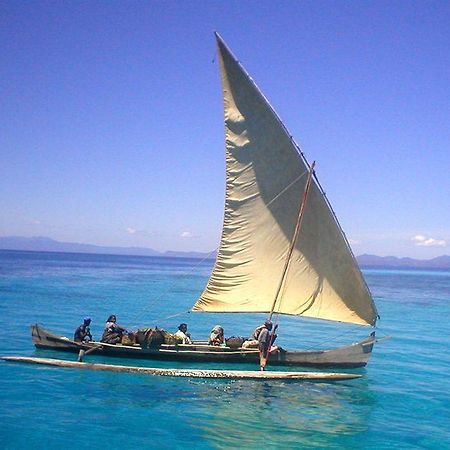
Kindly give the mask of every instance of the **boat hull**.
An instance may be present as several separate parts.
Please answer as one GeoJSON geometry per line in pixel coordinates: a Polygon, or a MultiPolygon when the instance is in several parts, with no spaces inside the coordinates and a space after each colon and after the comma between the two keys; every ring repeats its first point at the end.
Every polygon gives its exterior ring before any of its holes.
{"type": "MultiPolygon", "coordinates": [[[[76,342],[65,337],[57,335],[36,324],[31,326],[33,343],[37,348],[77,353],[83,350],[91,354],[127,358],[137,358],[142,359],[199,362],[259,363],[259,353],[257,349],[246,349],[242,348],[234,349],[227,347],[215,347],[200,343],[195,343],[191,345],[164,345],[154,348],[146,348],[136,345],[132,346],[126,345],[112,345],[99,342],[83,343],[76,342]]],[[[361,342],[347,346],[329,350],[309,351],[290,351],[279,348],[270,354],[269,365],[315,367],[330,367],[351,368],[364,367],[369,359],[376,339],[373,334],[361,342]]]]}

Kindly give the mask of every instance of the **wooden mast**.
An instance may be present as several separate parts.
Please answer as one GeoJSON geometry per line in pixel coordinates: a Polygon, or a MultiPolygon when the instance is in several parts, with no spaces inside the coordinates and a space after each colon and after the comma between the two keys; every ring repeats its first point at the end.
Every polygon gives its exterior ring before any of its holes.
{"type": "Polygon", "coordinates": [[[282,275],[272,306],[269,316],[269,320],[271,320],[273,315],[276,304],[280,296],[281,291],[286,279],[293,251],[298,238],[300,232],[307,200],[309,192],[315,165],[315,161],[313,161],[309,171],[308,177],[303,194],[302,200],[298,217],[294,233],[286,260],[282,275]]]}
{"type": "MultiPolygon", "coordinates": [[[[307,182],[306,182],[299,213],[294,233],[284,267],[282,275],[269,316],[268,320],[271,321],[277,301],[280,296],[281,291],[286,279],[293,251],[298,238],[303,220],[306,205],[312,179],[314,172],[315,162],[314,160],[309,170],[307,182]]],[[[264,371],[270,356],[270,351],[275,338],[275,334],[279,324],[276,324],[269,336],[269,343],[265,352],[260,353],[260,360],[261,370],[264,371]]]]}

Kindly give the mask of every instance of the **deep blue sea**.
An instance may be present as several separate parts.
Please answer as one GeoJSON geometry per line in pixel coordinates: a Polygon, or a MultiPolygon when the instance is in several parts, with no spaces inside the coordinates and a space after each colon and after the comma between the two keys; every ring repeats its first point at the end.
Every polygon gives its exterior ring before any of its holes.
{"type": "MultiPolygon", "coordinates": [[[[361,379],[331,383],[203,380],[76,370],[0,362],[0,449],[66,449],[110,448],[119,449],[235,449],[303,449],[450,449],[450,271],[372,269],[363,271],[379,310],[378,335],[393,337],[376,345],[368,367],[356,370],[365,376],[361,379]]],[[[129,329],[156,325],[174,332],[179,322],[187,322],[194,338],[206,338],[213,325],[222,324],[226,335],[248,335],[265,317],[261,315],[199,314],[187,313],[205,286],[213,262],[187,259],[0,251],[0,355],[29,355],[76,359],[76,355],[34,350],[28,325],[37,322],[58,333],[71,336],[86,314],[93,318],[92,333],[99,338],[108,315],[117,314],[119,323],[129,329]]],[[[288,348],[329,348],[354,342],[368,335],[370,328],[288,317],[280,319],[278,344],[288,348]]],[[[177,363],[109,359],[88,355],[86,360],[172,368],[177,363]]],[[[250,365],[227,368],[258,369],[250,365]]]]}

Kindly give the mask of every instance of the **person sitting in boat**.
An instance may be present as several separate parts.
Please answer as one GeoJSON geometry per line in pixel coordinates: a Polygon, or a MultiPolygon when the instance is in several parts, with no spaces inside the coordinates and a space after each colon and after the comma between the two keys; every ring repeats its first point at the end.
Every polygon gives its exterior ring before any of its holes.
{"type": "Polygon", "coordinates": [[[74,337],[74,341],[77,342],[87,342],[92,341],[92,336],[90,332],[90,328],[89,326],[91,322],[91,318],[87,317],[86,317],[81,325],[75,330],[74,337]]]}
{"type": "Polygon", "coordinates": [[[258,348],[259,344],[258,339],[260,333],[265,327],[264,323],[263,325],[258,326],[253,332],[250,337],[245,340],[242,346],[244,348],[258,348]]]}
{"type": "Polygon", "coordinates": [[[253,340],[258,341],[258,339],[259,335],[264,328],[266,328],[265,324],[258,326],[253,332],[249,340],[253,340]]]}
{"type": "Polygon", "coordinates": [[[116,323],[117,319],[115,315],[112,315],[108,317],[102,337],[101,342],[112,344],[120,343],[124,334],[127,334],[127,330],[116,323]]]}
{"type": "Polygon", "coordinates": [[[180,341],[183,344],[191,344],[192,342],[190,338],[191,334],[187,332],[188,328],[186,323],[181,323],[178,327],[178,329],[176,333],[175,332],[175,336],[179,342],[180,341]]]}
{"type": "Polygon", "coordinates": [[[224,332],[223,327],[219,326],[221,325],[216,325],[211,331],[208,343],[209,345],[218,346],[223,345],[224,343],[224,332]]]}

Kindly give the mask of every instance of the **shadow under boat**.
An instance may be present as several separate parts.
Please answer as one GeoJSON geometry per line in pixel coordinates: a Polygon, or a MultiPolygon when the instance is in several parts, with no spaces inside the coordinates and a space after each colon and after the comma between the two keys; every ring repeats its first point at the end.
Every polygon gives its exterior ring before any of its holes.
{"type": "MultiPolygon", "coordinates": [[[[145,347],[138,345],[109,344],[95,341],[87,343],[76,342],[66,337],[55,334],[35,323],[31,328],[33,342],[36,348],[78,353],[82,350],[87,353],[114,357],[177,361],[202,362],[259,363],[259,353],[258,349],[222,347],[212,346],[203,341],[195,341],[191,344],[179,344],[175,345],[163,344],[156,347],[145,347]]],[[[290,351],[279,347],[270,354],[270,365],[281,366],[344,368],[353,368],[364,367],[369,360],[375,341],[375,332],[368,337],[357,343],[329,350],[312,350],[304,351],[300,350],[290,351]]]]}

